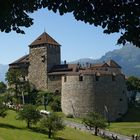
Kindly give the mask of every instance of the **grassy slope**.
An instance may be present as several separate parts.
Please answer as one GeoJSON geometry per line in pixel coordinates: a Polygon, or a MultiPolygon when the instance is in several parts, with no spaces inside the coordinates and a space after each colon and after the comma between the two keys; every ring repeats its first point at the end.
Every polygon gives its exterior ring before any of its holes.
{"type": "Polygon", "coordinates": [[[122,120],[122,122],[119,122],[111,123],[111,125],[109,129],[112,131],[113,131],[126,135],[131,136],[133,134],[139,134],[140,136],[140,107],[134,107],[130,106],[128,112],[124,117],[122,120]]]}
{"type": "MultiPolygon", "coordinates": [[[[140,136],[140,107],[138,107],[130,106],[128,111],[126,115],[123,118],[121,122],[115,122],[111,123],[110,127],[108,128],[111,132],[112,131],[125,135],[131,136],[133,134],[139,134],[140,136]]],[[[75,122],[82,123],[82,119],[76,118],[66,118],[62,112],[57,113],[61,116],[62,116],[67,120],[75,122]]]]}
{"type": "MultiPolygon", "coordinates": [[[[26,126],[25,122],[17,120],[15,120],[16,116],[16,113],[13,111],[8,111],[8,114],[6,118],[0,118],[0,140],[48,140],[48,136],[47,135],[36,132],[34,132],[31,130],[26,128],[26,126]]],[[[89,134],[85,132],[80,132],[82,131],[71,129],[72,128],[67,128],[63,131],[58,132],[58,133],[55,139],[60,140],[86,140],[84,139],[93,140],[102,140],[102,138],[93,136],[94,135],[89,134]]]]}

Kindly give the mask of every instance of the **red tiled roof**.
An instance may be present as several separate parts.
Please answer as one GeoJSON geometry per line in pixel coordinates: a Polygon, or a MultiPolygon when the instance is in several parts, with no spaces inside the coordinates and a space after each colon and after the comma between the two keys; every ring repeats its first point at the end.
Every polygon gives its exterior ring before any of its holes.
{"type": "Polygon", "coordinates": [[[24,55],[24,56],[13,62],[8,65],[12,65],[20,63],[28,63],[29,61],[29,55],[24,55]]]}
{"type": "Polygon", "coordinates": [[[110,67],[117,68],[121,68],[121,66],[115,62],[115,61],[111,59],[111,61],[110,59],[107,63],[110,67]]]}
{"type": "Polygon", "coordinates": [[[94,67],[108,67],[110,66],[106,63],[98,63],[100,64],[95,64],[91,65],[92,69],[94,67]]]}
{"type": "Polygon", "coordinates": [[[55,46],[60,46],[60,44],[56,41],[49,35],[45,32],[43,33],[35,40],[29,45],[31,46],[38,45],[47,43],[48,44],[57,45],[55,46]]]}

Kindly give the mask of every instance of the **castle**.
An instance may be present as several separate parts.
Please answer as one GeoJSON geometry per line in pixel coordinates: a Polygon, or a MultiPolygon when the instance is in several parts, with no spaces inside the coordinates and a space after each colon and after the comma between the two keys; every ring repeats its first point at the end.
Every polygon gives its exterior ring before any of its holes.
{"type": "Polygon", "coordinates": [[[61,45],[45,32],[29,45],[29,54],[22,57],[9,65],[9,69],[23,69],[26,73],[26,78],[31,83],[38,89],[42,89],[42,90],[46,89],[50,91],[55,92],[61,93],[61,97],[62,111],[67,115],[72,115],[75,117],[84,117],[87,113],[95,111],[100,113],[105,116],[108,120],[112,121],[117,119],[126,113],[127,109],[126,84],[125,86],[125,75],[122,75],[121,68],[115,61],[110,59],[108,62],[104,62],[100,64],[86,64],[86,66],[82,66],[78,63],[79,64],[68,64],[65,62],[61,65],[61,56],[60,47],[61,45]]]}

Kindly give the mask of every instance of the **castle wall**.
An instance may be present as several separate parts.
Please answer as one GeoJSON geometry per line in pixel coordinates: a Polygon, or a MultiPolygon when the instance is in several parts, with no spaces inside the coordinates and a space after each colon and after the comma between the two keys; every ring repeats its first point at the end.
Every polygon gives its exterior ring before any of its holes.
{"type": "Polygon", "coordinates": [[[48,79],[48,90],[52,92],[61,92],[61,85],[62,87],[61,82],[62,84],[61,79],[61,75],[57,75],[53,76],[49,76],[48,79]]]}
{"type": "Polygon", "coordinates": [[[75,116],[76,117],[82,117],[86,115],[87,113],[92,112],[98,112],[100,113],[108,119],[111,120],[115,120],[125,114],[127,110],[126,85],[125,87],[125,84],[124,75],[117,75],[113,80],[111,75],[101,75],[97,82],[97,79],[95,75],[83,75],[83,81],[79,81],[79,76],[70,76],[62,77],[62,110],[66,115],[71,114],[75,116]]]}

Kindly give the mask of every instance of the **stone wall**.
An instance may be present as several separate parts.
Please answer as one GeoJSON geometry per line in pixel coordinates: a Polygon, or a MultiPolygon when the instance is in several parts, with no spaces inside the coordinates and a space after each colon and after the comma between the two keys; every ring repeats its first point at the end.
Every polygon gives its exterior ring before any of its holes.
{"type": "Polygon", "coordinates": [[[50,69],[55,65],[57,65],[61,64],[60,49],[60,47],[55,45],[48,45],[47,50],[47,67],[48,73],[50,69]]]}
{"type": "Polygon", "coordinates": [[[82,81],[79,81],[79,76],[63,76],[62,79],[62,106],[62,110],[66,115],[71,114],[75,116],[76,117],[82,117],[86,115],[87,113],[96,111],[100,113],[108,119],[112,121],[115,120],[125,114],[127,110],[127,104],[126,89],[124,75],[120,74],[121,75],[116,75],[116,77],[112,79],[112,75],[101,75],[97,82],[97,78],[94,74],[92,75],[83,75],[82,81]]]}
{"type": "Polygon", "coordinates": [[[61,92],[61,83],[62,83],[61,79],[61,75],[56,75],[54,76],[52,75],[48,77],[48,90],[52,92],[61,92]]]}
{"type": "Polygon", "coordinates": [[[29,63],[30,61],[29,70],[29,81],[38,89],[43,89],[47,87],[47,62],[46,60],[47,50],[45,46],[42,46],[38,47],[30,48],[29,63]]]}

